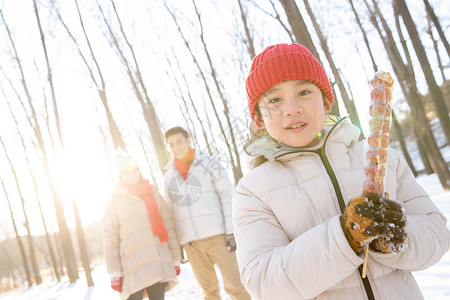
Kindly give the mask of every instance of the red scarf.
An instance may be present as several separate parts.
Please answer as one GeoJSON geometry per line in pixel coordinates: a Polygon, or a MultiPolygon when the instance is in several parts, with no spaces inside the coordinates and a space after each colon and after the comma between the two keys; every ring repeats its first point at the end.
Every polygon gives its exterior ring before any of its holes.
{"type": "Polygon", "coordinates": [[[161,243],[168,241],[168,233],[166,229],[157,204],[154,196],[152,190],[152,186],[147,179],[141,179],[139,183],[133,184],[121,183],[131,195],[142,198],[144,201],[146,206],[154,236],[158,236],[161,243]]]}
{"type": "Polygon", "coordinates": [[[187,179],[187,175],[191,165],[192,165],[194,158],[195,154],[195,150],[192,148],[190,146],[188,152],[184,158],[180,159],[178,159],[174,158],[174,166],[179,172],[185,181],[187,179]]]}

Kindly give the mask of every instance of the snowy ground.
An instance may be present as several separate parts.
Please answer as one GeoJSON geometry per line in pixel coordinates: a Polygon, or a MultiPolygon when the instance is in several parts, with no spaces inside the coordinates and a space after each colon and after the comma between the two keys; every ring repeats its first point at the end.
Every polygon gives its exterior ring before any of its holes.
{"type": "MultiPolygon", "coordinates": [[[[48,280],[39,285],[26,289],[17,289],[7,293],[0,295],[0,300],[18,299],[23,300],[31,299],[36,300],[48,300],[52,299],[65,300],[77,300],[82,299],[87,300],[120,299],[118,293],[112,290],[109,286],[109,278],[104,265],[95,268],[93,272],[93,276],[95,287],[87,288],[85,279],[82,272],[79,280],[73,284],[69,284],[67,281],[57,282],[48,280]]],[[[444,256],[439,263],[424,271],[414,273],[424,295],[425,299],[438,300],[450,299],[450,250],[444,256]]],[[[172,290],[166,293],[166,299],[170,300],[174,299],[183,300],[201,299],[201,292],[200,288],[196,282],[189,264],[185,264],[181,266],[181,273],[179,277],[179,284],[172,290]]],[[[418,181],[424,187],[440,210],[445,214],[448,220],[450,220],[450,191],[443,191],[435,174],[428,176],[422,175],[418,177],[418,181]]],[[[223,288],[220,276],[218,272],[220,282],[222,299],[229,299],[223,288]]]]}

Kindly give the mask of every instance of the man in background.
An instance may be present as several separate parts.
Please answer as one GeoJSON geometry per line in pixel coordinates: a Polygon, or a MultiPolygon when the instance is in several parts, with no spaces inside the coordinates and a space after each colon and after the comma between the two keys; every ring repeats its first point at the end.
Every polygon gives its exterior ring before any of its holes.
{"type": "Polygon", "coordinates": [[[231,215],[231,201],[234,188],[224,168],[216,158],[205,155],[191,147],[189,133],[181,127],[175,127],[168,130],[164,135],[173,157],[165,167],[166,172],[164,178],[164,194],[169,207],[173,211],[177,235],[180,243],[185,250],[197,281],[202,289],[204,299],[211,300],[221,299],[218,281],[214,267],[216,264],[222,275],[226,292],[234,299],[251,299],[240,281],[239,272],[235,254],[236,244],[234,239],[231,215]]]}

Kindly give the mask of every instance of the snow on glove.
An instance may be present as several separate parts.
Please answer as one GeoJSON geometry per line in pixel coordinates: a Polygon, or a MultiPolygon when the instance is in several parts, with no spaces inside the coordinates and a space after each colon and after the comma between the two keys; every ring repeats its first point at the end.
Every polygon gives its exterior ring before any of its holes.
{"type": "Polygon", "coordinates": [[[123,277],[116,277],[111,279],[111,288],[119,292],[123,291],[122,290],[123,277]]]}
{"type": "Polygon", "coordinates": [[[366,198],[361,196],[351,199],[344,213],[341,217],[341,225],[348,241],[353,250],[359,255],[363,253],[364,246],[371,242],[371,247],[373,250],[385,253],[400,251],[404,247],[406,238],[406,220],[403,213],[402,207],[396,202],[379,195],[368,195],[366,198]]]}

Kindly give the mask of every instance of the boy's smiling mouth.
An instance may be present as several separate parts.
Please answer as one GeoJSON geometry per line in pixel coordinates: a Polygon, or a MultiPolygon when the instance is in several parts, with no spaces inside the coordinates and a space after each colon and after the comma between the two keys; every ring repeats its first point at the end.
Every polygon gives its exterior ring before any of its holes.
{"type": "Polygon", "coordinates": [[[300,128],[306,125],[306,123],[302,122],[297,122],[292,124],[291,124],[286,127],[286,129],[295,129],[300,128]]]}

